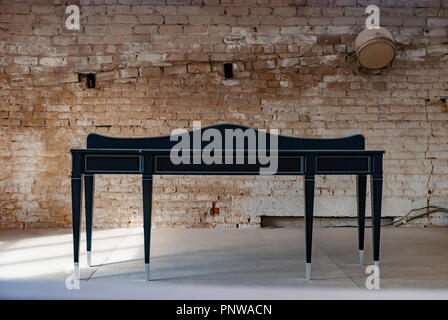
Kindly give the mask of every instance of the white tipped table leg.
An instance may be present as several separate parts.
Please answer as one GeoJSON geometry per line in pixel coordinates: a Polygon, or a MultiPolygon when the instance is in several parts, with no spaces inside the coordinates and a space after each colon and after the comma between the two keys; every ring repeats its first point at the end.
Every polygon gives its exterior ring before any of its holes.
{"type": "Polygon", "coordinates": [[[364,250],[359,250],[359,263],[362,267],[364,264],[364,250]]]}
{"type": "Polygon", "coordinates": [[[79,280],[80,279],[79,264],[80,263],[76,262],[74,264],[74,278],[75,280],[79,280]]]}
{"type": "Polygon", "coordinates": [[[306,263],[306,280],[311,280],[311,263],[306,263]]]}
{"type": "Polygon", "coordinates": [[[379,267],[379,261],[375,261],[374,259],[373,263],[374,265],[379,267]]]}
{"type": "Polygon", "coordinates": [[[87,251],[87,264],[90,268],[91,266],[91,251],[87,251]]]}
{"type": "Polygon", "coordinates": [[[145,263],[145,280],[147,281],[151,280],[149,278],[149,263],[145,263]]]}

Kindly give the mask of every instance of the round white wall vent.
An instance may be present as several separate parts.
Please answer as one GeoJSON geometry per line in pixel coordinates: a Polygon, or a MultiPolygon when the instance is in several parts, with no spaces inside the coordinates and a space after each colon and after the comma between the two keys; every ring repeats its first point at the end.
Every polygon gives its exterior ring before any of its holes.
{"type": "Polygon", "coordinates": [[[383,28],[378,29],[367,29],[361,32],[357,37],[355,41],[355,48],[359,64],[366,69],[381,69],[391,64],[395,57],[395,45],[392,36],[389,31],[383,28]]]}

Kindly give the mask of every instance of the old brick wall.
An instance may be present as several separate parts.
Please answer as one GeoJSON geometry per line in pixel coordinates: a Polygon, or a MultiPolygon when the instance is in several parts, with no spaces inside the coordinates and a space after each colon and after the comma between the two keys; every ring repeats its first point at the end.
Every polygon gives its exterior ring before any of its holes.
{"type": "MultiPolygon", "coordinates": [[[[115,136],[150,136],[165,135],[180,127],[191,129],[193,120],[201,120],[203,125],[233,123],[259,128],[279,128],[281,134],[305,137],[339,137],[360,133],[365,135],[368,149],[386,149],[383,216],[401,216],[411,209],[429,204],[448,206],[448,36],[448,0],[369,0],[84,0],[78,1],[50,0],[0,1],[0,227],[34,227],[71,226],[69,147],[84,147],[85,136],[91,132],[115,136]],[[365,26],[365,6],[376,3],[381,8],[381,24],[391,32],[397,42],[397,58],[392,68],[375,75],[361,72],[356,64],[352,41],[365,26]],[[65,29],[65,6],[75,3],[81,6],[81,30],[73,31],[65,29]],[[78,82],[78,73],[96,72],[97,87],[89,90],[83,82],[78,82]],[[234,64],[234,79],[224,79],[223,66],[227,61],[234,64]]],[[[215,227],[259,227],[261,215],[282,216],[303,216],[303,200],[302,177],[156,177],[152,221],[158,226],[215,227]],[[217,217],[205,216],[214,200],[222,213],[217,217]]],[[[139,226],[142,221],[140,176],[97,176],[95,201],[95,225],[99,227],[139,226]]],[[[327,216],[356,216],[354,178],[321,176],[316,182],[316,215],[327,216]]]]}

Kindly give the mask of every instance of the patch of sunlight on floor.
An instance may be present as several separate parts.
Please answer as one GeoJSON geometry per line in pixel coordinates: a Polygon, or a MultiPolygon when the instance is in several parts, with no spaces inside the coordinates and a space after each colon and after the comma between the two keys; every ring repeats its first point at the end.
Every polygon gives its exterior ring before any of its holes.
{"type": "MultiPolygon", "coordinates": [[[[6,239],[1,241],[0,258],[0,280],[8,280],[32,278],[38,278],[47,276],[60,278],[66,276],[73,271],[73,237],[68,231],[66,234],[48,235],[40,235],[33,237],[10,240],[6,239]]],[[[139,242],[142,232],[140,229],[132,230],[134,229],[122,230],[118,229],[113,232],[109,230],[99,230],[94,232],[95,258],[105,256],[116,255],[123,256],[135,254],[136,250],[135,246],[142,246],[139,242]]],[[[80,262],[85,252],[85,235],[83,234],[80,253],[80,262]]]]}

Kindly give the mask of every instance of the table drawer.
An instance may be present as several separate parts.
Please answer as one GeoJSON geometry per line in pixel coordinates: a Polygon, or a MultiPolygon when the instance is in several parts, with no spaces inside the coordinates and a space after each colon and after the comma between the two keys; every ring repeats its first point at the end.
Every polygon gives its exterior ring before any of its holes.
{"type": "Polygon", "coordinates": [[[316,156],[316,173],[320,174],[329,173],[369,173],[371,169],[370,157],[366,156],[352,157],[354,156],[316,156]]]}
{"type": "MultiPolygon", "coordinates": [[[[243,174],[260,174],[261,168],[266,168],[270,165],[262,165],[258,163],[250,165],[245,157],[242,164],[236,164],[236,159],[234,159],[234,164],[213,164],[207,165],[203,163],[199,164],[180,164],[176,165],[172,163],[169,156],[155,156],[155,174],[171,174],[175,173],[180,174],[212,174],[229,175],[236,174],[234,175],[243,174]]],[[[303,170],[303,156],[278,156],[278,167],[275,174],[302,174],[303,170]]]]}
{"type": "Polygon", "coordinates": [[[111,173],[115,172],[132,173],[138,173],[142,172],[142,162],[140,156],[132,155],[107,155],[109,156],[101,155],[85,155],[85,172],[98,172],[111,173]]]}

